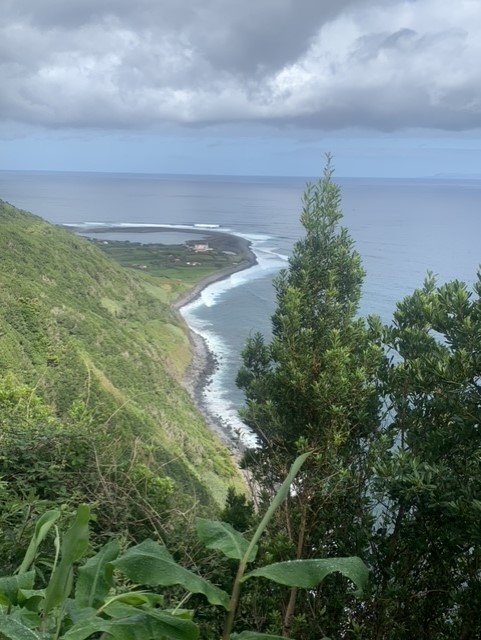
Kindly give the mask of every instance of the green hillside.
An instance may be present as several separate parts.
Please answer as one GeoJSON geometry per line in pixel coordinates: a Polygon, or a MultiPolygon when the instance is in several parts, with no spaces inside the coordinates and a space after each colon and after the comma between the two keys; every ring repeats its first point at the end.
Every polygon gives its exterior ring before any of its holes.
{"type": "MultiPolygon", "coordinates": [[[[22,438],[41,437],[42,427],[53,429],[57,435],[68,432],[67,442],[83,435],[90,442],[99,442],[92,454],[105,472],[100,478],[111,482],[113,470],[142,476],[142,483],[164,488],[171,498],[166,507],[189,508],[195,502],[210,509],[222,503],[229,485],[241,483],[230,455],[205,426],[202,418],[178,380],[190,360],[186,327],[167,303],[175,291],[175,282],[151,277],[120,267],[89,242],[0,201],[0,418],[3,460],[9,447],[14,447],[22,438]],[[37,412],[40,417],[32,427],[32,416],[37,412]]],[[[92,462],[89,458],[76,472],[80,477],[92,462]]],[[[0,475],[8,478],[8,469],[1,467],[0,475]]],[[[38,448],[38,440],[28,446],[38,448]]],[[[60,465],[56,457],[51,466],[60,465]]]]}

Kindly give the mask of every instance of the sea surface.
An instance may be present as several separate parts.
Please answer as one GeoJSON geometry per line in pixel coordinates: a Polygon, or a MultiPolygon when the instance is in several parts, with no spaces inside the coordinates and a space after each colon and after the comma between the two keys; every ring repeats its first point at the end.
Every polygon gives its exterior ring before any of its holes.
{"type": "MultiPolygon", "coordinates": [[[[235,385],[236,372],[241,364],[240,353],[248,336],[258,330],[269,337],[271,316],[275,308],[275,292],[271,280],[285,267],[294,242],[304,233],[299,222],[302,195],[307,178],[202,176],[169,176],[165,175],[28,172],[2,171],[0,175],[0,198],[58,224],[85,224],[86,228],[97,223],[110,223],[112,227],[123,226],[121,239],[129,239],[128,225],[153,224],[192,227],[193,237],[199,232],[194,225],[219,225],[220,230],[234,233],[250,239],[259,264],[208,287],[198,299],[182,310],[190,326],[204,337],[220,365],[205,391],[205,403],[211,414],[221,416],[226,424],[249,442],[249,437],[237,414],[244,398],[235,385]]],[[[481,180],[413,179],[339,179],[342,195],[344,222],[355,241],[367,272],[360,314],[380,314],[388,323],[398,301],[421,285],[428,270],[437,274],[439,282],[457,279],[473,284],[481,259],[481,180]]],[[[159,242],[159,233],[142,234],[142,242],[159,242]]]]}

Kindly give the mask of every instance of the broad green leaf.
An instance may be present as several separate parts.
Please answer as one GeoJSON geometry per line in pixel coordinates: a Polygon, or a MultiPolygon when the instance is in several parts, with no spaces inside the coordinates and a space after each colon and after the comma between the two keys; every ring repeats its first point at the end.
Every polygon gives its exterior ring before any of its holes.
{"type": "Polygon", "coordinates": [[[90,508],[86,505],[80,505],[77,510],[76,518],[72,526],[66,533],[61,545],[61,558],[49,581],[46,591],[44,610],[46,614],[55,607],[65,601],[69,595],[72,588],[73,576],[73,564],[82,558],[88,547],[88,525],[90,517],[90,508]]]}
{"type": "Polygon", "coordinates": [[[182,609],[176,608],[174,609],[164,609],[164,613],[168,613],[177,617],[188,620],[192,620],[194,616],[194,611],[190,609],[182,609]]]}
{"type": "Polygon", "coordinates": [[[60,512],[57,510],[52,510],[44,513],[37,521],[33,535],[26,553],[18,572],[20,574],[26,573],[35,558],[38,548],[47,535],[50,529],[60,516],[60,512]]]}
{"type": "Polygon", "coordinates": [[[239,634],[235,633],[231,635],[231,640],[289,640],[289,638],[279,636],[275,635],[266,634],[250,631],[244,631],[239,634]]]}
{"type": "Polygon", "coordinates": [[[79,607],[93,607],[97,608],[101,606],[110,590],[113,585],[113,567],[110,563],[118,557],[120,548],[118,540],[112,540],[101,548],[99,552],[79,568],[75,594],[75,599],[79,607]]]}
{"type": "MultiPolygon", "coordinates": [[[[249,541],[245,539],[243,535],[234,529],[230,524],[218,521],[214,521],[201,518],[197,518],[196,523],[198,536],[207,548],[219,550],[228,558],[240,560],[244,557],[249,547],[249,541]]],[[[256,545],[250,552],[247,562],[251,562],[255,560],[258,549],[256,545]]]]}
{"type": "Polygon", "coordinates": [[[33,589],[35,574],[34,570],[20,575],[0,577],[0,604],[6,605],[17,604],[19,592],[24,589],[29,590],[33,589]]]}
{"type": "Polygon", "coordinates": [[[43,601],[45,597],[45,590],[25,589],[20,589],[18,593],[17,599],[17,603],[23,608],[33,611],[37,612],[40,610],[40,606],[43,601]]]}
{"type": "Polygon", "coordinates": [[[199,637],[199,630],[196,624],[186,617],[182,611],[178,616],[163,611],[149,610],[145,612],[149,618],[152,629],[156,630],[158,635],[164,633],[167,638],[174,640],[197,640],[199,637]],[[161,630],[165,627],[165,631],[161,630]]]}
{"type": "Polygon", "coordinates": [[[178,584],[184,587],[188,591],[205,595],[211,604],[220,605],[228,610],[229,604],[229,598],[228,594],[195,574],[177,564],[166,548],[149,539],[130,549],[122,556],[113,562],[113,566],[121,571],[131,580],[136,583],[152,586],[169,586],[178,584]]]}
{"type": "Polygon", "coordinates": [[[122,617],[126,616],[126,607],[130,607],[130,616],[135,608],[141,608],[145,611],[147,608],[151,608],[163,606],[164,602],[164,595],[145,592],[128,592],[114,596],[104,604],[101,608],[97,610],[97,616],[101,612],[113,618],[122,617]]]}
{"type": "MultiPolygon", "coordinates": [[[[10,618],[31,630],[38,630],[41,622],[40,612],[36,611],[29,610],[21,606],[17,606],[12,608],[9,614],[10,618]]],[[[1,625],[0,628],[0,639],[1,637],[1,625]]]]}
{"type": "Polygon", "coordinates": [[[326,576],[332,573],[338,572],[350,579],[358,588],[355,594],[359,596],[367,585],[368,579],[368,569],[362,560],[357,557],[345,557],[341,558],[335,558],[291,561],[275,563],[255,570],[244,576],[243,581],[253,577],[264,577],[277,583],[293,587],[306,588],[314,588],[319,585],[326,576]]]}
{"type": "MultiPolygon", "coordinates": [[[[95,633],[105,633],[116,640],[143,640],[156,638],[168,640],[196,640],[200,637],[198,627],[191,621],[176,617],[163,612],[148,611],[136,613],[127,617],[109,620],[98,618],[88,621],[84,621],[75,625],[63,636],[64,640],[85,640],[95,633]]],[[[132,612],[132,608],[126,606],[127,611],[132,612]]]]}
{"type": "Polygon", "coordinates": [[[66,561],[71,564],[80,560],[84,555],[88,549],[89,537],[89,531],[88,526],[90,518],[90,509],[88,505],[82,504],[78,507],[75,520],[72,526],[65,534],[61,546],[61,562],[66,561]]]}
{"type": "Polygon", "coordinates": [[[66,601],[64,610],[66,619],[67,618],[70,620],[72,624],[76,624],[82,621],[93,619],[97,614],[97,610],[92,607],[79,607],[74,599],[69,599],[66,601]]]}
{"type": "Polygon", "coordinates": [[[40,635],[30,629],[7,614],[0,614],[0,632],[3,637],[9,640],[41,640],[40,635]]]}
{"type": "MultiPolygon", "coordinates": [[[[250,551],[257,543],[266,527],[267,527],[275,512],[288,496],[291,485],[305,461],[310,454],[309,452],[308,452],[297,457],[290,469],[289,473],[279,489],[257,529],[250,543],[248,551],[248,555],[250,558],[250,551]]],[[[247,557],[242,560],[247,563],[247,557]]]]}

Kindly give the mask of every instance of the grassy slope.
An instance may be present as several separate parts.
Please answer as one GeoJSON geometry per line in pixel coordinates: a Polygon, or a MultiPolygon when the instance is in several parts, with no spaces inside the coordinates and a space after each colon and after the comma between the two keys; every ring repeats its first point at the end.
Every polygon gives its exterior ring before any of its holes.
{"type": "Polygon", "coordinates": [[[90,243],[0,201],[0,376],[13,371],[20,380],[34,386],[60,418],[68,414],[79,399],[85,402],[95,414],[99,427],[132,439],[138,438],[155,446],[157,461],[175,481],[177,491],[196,498],[207,505],[222,501],[228,483],[239,484],[239,479],[229,454],[206,428],[200,415],[177,380],[189,360],[188,339],[184,327],[166,302],[172,295],[172,283],[139,275],[118,266],[90,243]]]}

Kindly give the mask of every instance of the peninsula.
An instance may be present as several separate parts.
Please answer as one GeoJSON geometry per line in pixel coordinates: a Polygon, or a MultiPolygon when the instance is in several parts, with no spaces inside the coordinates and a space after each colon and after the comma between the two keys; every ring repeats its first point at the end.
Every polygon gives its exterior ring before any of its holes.
{"type": "MultiPolygon", "coordinates": [[[[138,271],[147,279],[154,278],[163,282],[172,309],[181,312],[182,308],[197,298],[206,287],[237,272],[254,266],[257,262],[249,241],[242,237],[215,229],[207,225],[200,227],[179,227],[153,225],[127,226],[96,226],[89,228],[80,226],[69,228],[79,235],[86,236],[104,252],[121,265],[138,271]],[[184,243],[179,243],[183,235],[186,239],[184,243]]],[[[209,426],[229,449],[236,455],[242,445],[219,416],[209,413],[203,401],[203,392],[217,366],[216,354],[211,352],[202,336],[188,327],[191,356],[181,378],[181,382],[192,398],[209,426]]]]}

